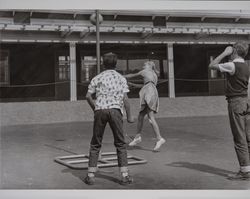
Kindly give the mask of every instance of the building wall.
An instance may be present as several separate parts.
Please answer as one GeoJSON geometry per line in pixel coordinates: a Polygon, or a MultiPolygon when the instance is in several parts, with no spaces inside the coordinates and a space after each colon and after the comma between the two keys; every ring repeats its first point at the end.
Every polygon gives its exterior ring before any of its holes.
{"type": "Polygon", "coordinates": [[[201,96],[220,95],[224,95],[224,82],[223,78],[218,76],[217,78],[211,79],[211,76],[209,75],[210,71],[208,68],[210,61],[210,56],[214,57],[223,51],[226,46],[224,45],[211,45],[197,44],[195,45],[174,45],[174,57],[175,79],[175,84],[176,96],[192,96],[197,95],[201,96]]]}
{"type": "MultiPolygon", "coordinates": [[[[26,124],[44,124],[66,122],[76,122],[93,121],[93,112],[85,100],[74,101],[76,102],[64,101],[36,102],[29,102],[23,103],[19,102],[13,103],[0,103],[1,117],[1,126],[19,125],[26,124]]],[[[157,118],[176,117],[197,117],[219,115],[227,115],[227,110],[225,97],[221,96],[216,96],[212,97],[181,97],[173,99],[167,98],[160,98],[160,108],[159,113],[155,115],[157,118]]],[[[137,117],[139,110],[139,102],[138,98],[129,99],[131,106],[132,114],[137,117]]]]}
{"type": "MultiPolygon", "coordinates": [[[[9,85],[0,86],[1,95],[0,96],[2,102],[21,101],[33,101],[68,100],[70,99],[69,75],[70,73],[69,60],[67,60],[69,56],[69,46],[67,43],[63,44],[55,44],[51,43],[43,44],[30,44],[20,43],[18,44],[2,44],[0,50],[9,52],[9,72],[10,78],[9,85]],[[67,74],[68,78],[60,78],[61,74],[59,67],[60,57],[66,59],[67,63],[67,74]]],[[[159,78],[163,80],[167,80],[166,49],[166,45],[155,45],[151,44],[145,45],[106,44],[101,46],[101,55],[108,52],[112,52],[118,54],[118,59],[117,70],[122,74],[137,72],[142,69],[143,63],[149,59],[154,60],[157,65],[158,69],[161,73],[159,78]]],[[[83,78],[82,59],[89,57],[94,59],[91,61],[95,63],[96,48],[95,44],[78,44],[76,48],[77,85],[77,95],[78,99],[84,99],[86,94],[89,82],[96,73],[96,65],[93,66],[94,70],[90,71],[88,80],[83,78]]],[[[160,96],[168,96],[168,82],[165,81],[158,85],[160,96]]],[[[130,97],[138,97],[139,89],[132,88],[129,94],[130,97]]],[[[135,82],[142,83],[142,79],[134,79],[135,82]]]]}
{"type": "Polygon", "coordinates": [[[1,101],[12,101],[47,100],[54,99],[55,93],[55,85],[53,84],[55,81],[55,53],[58,46],[53,44],[1,44],[1,50],[9,51],[9,85],[4,87],[0,87],[0,95],[1,101]],[[43,84],[40,86],[36,85],[43,84]]]}
{"type": "MultiPolygon", "coordinates": [[[[10,80],[9,85],[0,86],[0,101],[4,102],[19,101],[35,101],[70,100],[70,83],[69,74],[70,74],[69,59],[67,65],[67,72],[68,76],[65,80],[59,78],[60,74],[59,63],[60,56],[69,57],[69,44],[65,43],[56,44],[50,43],[41,44],[43,43],[31,44],[23,43],[9,44],[5,43],[0,46],[0,50],[9,51],[9,72],[10,80]]],[[[188,45],[174,44],[174,63],[175,85],[176,96],[205,96],[224,95],[225,80],[222,74],[218,74],[215,78],[210,75],[211,71],[207,69],[211,57],[215,57],[224,50],[225,45],[218,45],[192,44],[188,45]]],[[[148,60],[153,60],[156,64],[160,72],[159,81],[157,87],[160,97],[168,97],[168,65],[166,44],[101,44],[101,55],[108,52],[112,52],[118,54],[118,60],[117,69],[121,74],[134,73],[142,69],[143,63],[148,60]]],[[[77,83],[77,98],[81,100],[85,98],[89,82],[96,73],[95,57],[96,49],[95,44],[76,44],[76,51],[77,83]],[[87,80],[86,78],[86,69],[83,63],[86,57],[92,61],[92,68],[89,73],[87,80]]],[[[129,97],[138,97],[139,88],[130,88],[129,97]]],[[[143,83],[142,79],[137,78],[130,80],[135,83],[143,83]]],[[[247,60],[250,57],[248,53],[247,60]]]]}
{"type": "MultiPolygon", "coordinates": [[[[142,44],[101,44],[100,49],[101,47],[101,55],[106,54],[104,53],[112,52],[118,55],[117,71],[124,75],[125,74],[139,72],[137,71],[142,70],[143,64],[146,61],[151,60],[155,61],[157,68],[161,72],[159,78],[163,82],[158,85],[158,90],[161,97],[165,97],[168,96],[168,88],[167,75],[168,71],[167,66],[167,52],[166,45],[158,44],[146,44],[148,45],[142,44]]],[[[95,57],[96,53],[96,48],[95,44],[91,44],[87,45],[77,44],[77,65],[78,93],[78,99],[83,99],[86,94],[87,90],[88,82],[81,82],[81,58],[88,56],[95,57]]],[[[131,88],[130,90],[129,97],[137,97],[140,89],[136,88],[131,88]]],[[[136,78],[129,81],[142,84],[143,80],[139,78],[136,78]]],[[[93,76],[89,77],[92,78],[93,76]]],[[[100,69],[103,70],[103,68],[100,69]]]]}

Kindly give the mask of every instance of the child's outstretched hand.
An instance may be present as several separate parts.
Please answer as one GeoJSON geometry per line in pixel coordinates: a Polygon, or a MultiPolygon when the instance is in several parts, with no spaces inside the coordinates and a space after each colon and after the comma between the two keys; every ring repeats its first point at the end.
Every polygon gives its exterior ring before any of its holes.
{"type": "Polygon", "coordinates": [[[127,116],[127,122],[130,123],[134,123],[135,122],[135,118],[133,116],[129,116],[128,118],[127,116]]]}

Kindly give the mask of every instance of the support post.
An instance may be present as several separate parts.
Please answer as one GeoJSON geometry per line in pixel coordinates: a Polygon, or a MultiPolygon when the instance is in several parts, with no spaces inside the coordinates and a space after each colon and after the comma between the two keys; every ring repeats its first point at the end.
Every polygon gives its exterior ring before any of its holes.
{"type": "Polygon", "coordinates": [[[70,101],[76,101],[77,99],[77,88],[76,71],[76,44],[73,42],[71,42],[70,45],[70,101]]]}
{"type": "Polygon", "coordinates": [[[167,44],[167,52],[168,68],[168,78],[169,82],[168,80],[169,94],[169,98],[175,98],[175,88],[174,71],[174,66],[173,49],[173,45],[174,44],[171,43],[167,44]]]}
{"type": "Polygon", "coordinates": [[[99,10],[96,10],[96,50],[97,66],[97,74],[101,73],[100,72],[100,33],[99,28],[100,24],[99,15],[99,10]]]}

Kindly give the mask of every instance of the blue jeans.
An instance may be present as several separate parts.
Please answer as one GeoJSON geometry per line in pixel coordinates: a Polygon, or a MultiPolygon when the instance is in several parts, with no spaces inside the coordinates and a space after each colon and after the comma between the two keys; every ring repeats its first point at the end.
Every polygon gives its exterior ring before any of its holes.
{"type": "Polygon", "coordinates": [[[250,110],[247,97],[234,97],[228,99],[228,114],[229,112],[230,125],[233,136],[234,141],[234,145],[238,160],[241,167],[249,166],[250,164],[250,110]]]}
{"type": "Polygon", "coordinates": [[[127,152],[123,129],[123,119],[121,111],[118,109],[105,109],[103,110],[99,110],[95,111],[94,116],[94,121],[93,134],[92,139],[90,145],[89,160],[89,164],[88,164],[90,173],[91,172],[95,172],[96,170],[99,154],[102,145],[102,141],[106,125],[108,122],[112,130],[114,139],[114,144],[116,148],[118,161],[118,165],[124,173],[127,169],[127,152]]]}

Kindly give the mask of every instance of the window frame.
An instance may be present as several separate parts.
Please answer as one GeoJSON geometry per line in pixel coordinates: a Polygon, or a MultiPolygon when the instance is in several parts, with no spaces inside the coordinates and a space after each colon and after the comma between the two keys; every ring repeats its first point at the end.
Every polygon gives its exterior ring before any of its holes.
{"type": "Polygon", "coordinates": [[[7,66],[3,69],[6,70],[7,68],[7,81],[4,82],[0,81],[0,87],[9,86],[10,84],[10,52],[9,50],[5,50],[4,48],[4,50],[0,49],[0,55],[1,57],[2,52],[7,53],[8,56],[7,61],[8,61],[7,66]]]}
{"type": "MultiPolygon", "coordinates": [[[[55,55],[56,63],[55,74],[56,76],[55,81],[58,82],[65,82],[63,81],[67,82],[70,81],[70,58],[68,52],[65,50],[61,50],[56,52],[56,57],[55,55]],[[59,57],[62,56],[66,58],[65,63],[68,62],[67,67],[68,65],[68,72],[65,73],[66,77],[68,74],[68,78],[65,78],[61,79],[60,76],[60,64],[61,66],[60,62],[59,57]]],[[[63,66],[66,66],[66,64],[63,64],[63,66]]]]}

